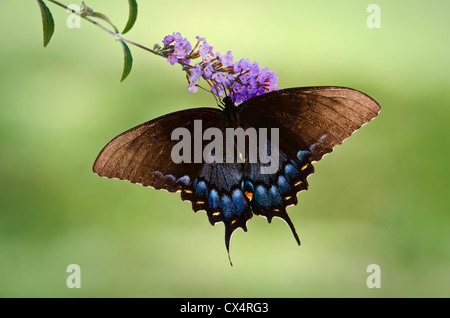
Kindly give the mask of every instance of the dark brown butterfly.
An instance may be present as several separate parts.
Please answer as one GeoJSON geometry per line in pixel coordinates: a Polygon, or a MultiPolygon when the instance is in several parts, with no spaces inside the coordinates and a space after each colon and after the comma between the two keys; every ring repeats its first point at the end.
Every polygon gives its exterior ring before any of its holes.
{"type": "MultiPolygon", "coordinates": [[[[225,222],[225,241],[228,252],[232,232],[239,227],[246,231],[246,223],[254,214],[266,217],[270,223],[274,216],[283,219],[290,226],[298,245],[300,241],[286,210],[287,206],[297,204],[297,193],[308,188],[307,178],[314,170],[312,163],[319,160],[364,124],[376,117],[380,110],[379,104],[369,96],[357,90],[341,87],[304,87],[278,90],[254,97],[236,107],[228,97],[223,100],[224,108],[197,108],[171,113],[142,124],[119,135],[106,145],[95,161],[93,171],[102,177],[117,178],[157,189],[165,189],[171,192],[181,191],[181,198],[192,202],[193,211],[205,210],[211,224],[225,222]],[[172,139],[172,131],[181,127],[193,135],[200,133],[200,137],[209,128],[219,129],[225,136],[227,128],[278,129],[277,165],[273,173],[263,175],[260,168],[268,165],[258,158],[256,162],[249,160],[248,150],[240,162],[198,162],[195,158],[195,153],[182,153],[194,160],[175,163],[172,157],[174,147],[179,143],[179,139],[172,139]],[[195,121],[201,121],[201,128],[195,126],[195,121]]],[[[235,153],[242,153],[234,139],[235,153]]],[[[274,150],[269,147],[273,142],[269,138],[267,154],[274,150]]],[[[191,146],[196,146],[191,138],[191,146]]],[[[207,143],[202,139],[202,147],[207,143]]]]}

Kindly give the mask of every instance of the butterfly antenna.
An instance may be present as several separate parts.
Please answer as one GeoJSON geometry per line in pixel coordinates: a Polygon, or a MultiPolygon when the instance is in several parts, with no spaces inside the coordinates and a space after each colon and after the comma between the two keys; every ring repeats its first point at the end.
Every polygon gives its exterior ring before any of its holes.
{"type": "Polygon", "coordinates": [[[197,84],[196,84],[198,87],[212,94],[215,100],[216,100],[216,104],[217,104],[219,108],[224,109],[224,105],[225,106],[222,102],[223,101],[218,100],[215,94],[210,90],[206,89],[203,87],[197,84]]]}
{"type": "MultiPolygon", "coordinates": [[[[220,84],[222,85],[225,96],[225,97],[229,97],[228,92],[225,85],[222,83],[220,84]]],[[[232,97],[231,99],[233,100],[232,97]]]]}

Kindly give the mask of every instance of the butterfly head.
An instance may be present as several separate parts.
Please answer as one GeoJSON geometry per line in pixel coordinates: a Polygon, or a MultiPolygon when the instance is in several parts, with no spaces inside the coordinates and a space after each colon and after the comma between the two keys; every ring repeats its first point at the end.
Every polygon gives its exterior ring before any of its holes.
{"type": "Polygon", "coordinates": [[[233,102],[231,97],[229,96],[227,96],[222,99],[222,102],[225,107],[225,109],[232,109],[236,107],[233,102]]]}
{"type": "Polygon", "coordinates": [[[238,109],[234,103],[231,96],[227,96],[222,99],[221,103],[223,106],[223,112],[224,116],[228,119],[226,120],[231,123],[236,114],[238,109]]]}

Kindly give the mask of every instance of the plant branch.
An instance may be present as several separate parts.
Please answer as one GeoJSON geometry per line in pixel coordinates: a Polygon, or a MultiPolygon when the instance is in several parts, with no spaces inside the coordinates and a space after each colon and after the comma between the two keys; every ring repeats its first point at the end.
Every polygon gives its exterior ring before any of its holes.
{"type": "MultiPolygon", "coordinates": [[[[73,9],[72,9],[56,0],[47,0],[79,16],[89,22],[95,25],[104,31],[115,37],[117,39],[135,46],[147,51],[153,54],[166,58],[163,54],[143,45],[139,44],[122,36],[122,34],[114,32],[114,31],[95,21],[87,16],[84,16],[79,12],[73,9]]],[[[185,67],[190,68],[194,68],[190,64],[179,61],[178,63],[185,67]]]]}

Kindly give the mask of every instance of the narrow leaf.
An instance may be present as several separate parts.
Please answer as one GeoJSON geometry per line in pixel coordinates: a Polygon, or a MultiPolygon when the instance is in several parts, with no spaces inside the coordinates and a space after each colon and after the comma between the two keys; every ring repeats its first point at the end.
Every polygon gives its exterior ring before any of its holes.
{"type": "Polygon", "coordinates": [[[136,21],[138,12],[138,6],[136,0],[129,0],[129,16],[128,21],[122,33],[123,34],[124,34],[131,30],[131,29],[134,25],[135,21],[136,21]]]}
{"type": "Polygon", "coordinates": [[[131,71],[132,67],[133,60],[131,52],[127,45],[124,41],[120,41],[121,44],[123,49],[124,55],[124,65],[123,70],[122,77],[120,81],[121,82],[125,80],[131,71]]]}
{"type": "Polygon", "coordinates": [[[92,12],[90,16],[98,18],[110,24],[114,29],[116,33],[119,33],[118,29],[116,27],[109,18],[105,15],[99,12],[92,12]]]}
{"type": "Polygon", "coordinates": [[[84,18],[87,16],[91,16],[94,11],[93,9],[86,5],[84,1],[83,1],[80,9],[81,17],[84,18]]]}
{"type": "Polygon", "coordinates": [[[50,41],[51,38],[54,32],[54,21],[51,12],[42,0],[37,0],[38,3],[40,7],[42,17],[43,29],[43,46],[46,47],[50,41]]]}

